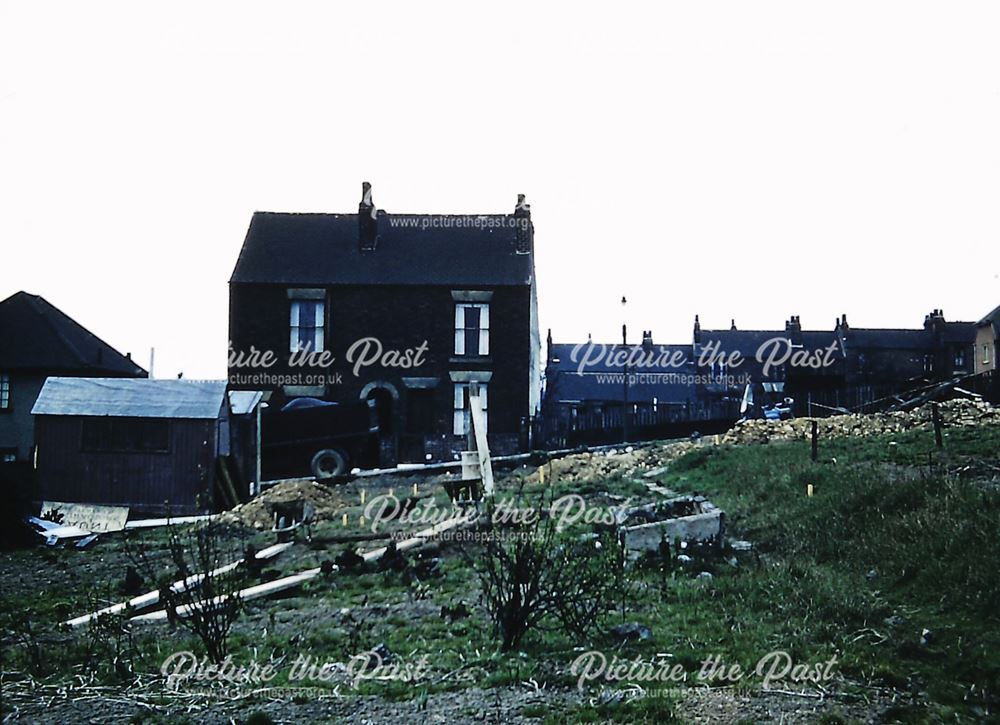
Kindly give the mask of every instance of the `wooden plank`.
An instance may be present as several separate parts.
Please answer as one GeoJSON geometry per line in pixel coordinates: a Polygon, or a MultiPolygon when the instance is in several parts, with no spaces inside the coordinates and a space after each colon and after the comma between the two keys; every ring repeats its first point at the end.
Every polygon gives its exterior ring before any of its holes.
{"type": "Polygon", "coordinates": [[[152,528],[173,525],[177,525],[210,521],[216,517],[215,513],[210,515],[201,515],[183,516],[149,519],[142,519],[126,522],[125,529],[135,529],[152,528]]]}
{"type": "MultiPolygon", "coordinates": [[[[314,568],[301,573],[244,589],[237,593],[241,600],[248,601],[266,596],[295,587],[318,576],[321,572],[321,568],[314,568]]],[[[160,610],[134,617],[131,621],[148,622],[165,621],[168,617],[166,610],[160,610]]],[[[177,608],[176,612],[179,617],[189,616],[193,608],[190,604],[177,608]]],[[[223,604],[228,597],[219,596],[212,600],[213,605],[223,604]]]]}
{"type": "Polygon", "coordinates": [[[470,398],[470,408],[476,447],[479,462],[481,478],[483,482],[485,496],[492,496],[494,491],[494,482],[486,431],[486,419],[482,408],[481,399],[478,394],[472,394],[470,398]]]}
{"type": "MultiPolygon", "coordinates": [[[[322,568],[313,568],[300,573],[241,590],[238,595],[244,602],[290,589],[314,578],[320,574],[322,568]]],[[[411,537],[396,544],[397,551],[405,551],[421,544],[432,537],[468,521],[463,517],[455,517],[416,533],[411,537]]],[[[156,622],[167,620],[167,613],[164,609],[134,617],[131,621],[156,622]]],[[[388,547],[381,547],[361,555],[365,561],[370,562],[378,559],[386,553],[388,547]]],[[[177,608],[177,616],[187,616],[191,611],[190,605],[177,608]]],[[[227,597],[221,596],[213,599],[213,604],[223,604],[227,597]]],[[[334,566],[333,571],[339,571],[338,567],[334,566]]]]}
{"type": "MultiPolygon", "coordinates": [[[[73,627],[83,626],[104,615],[115,614],[125,611],[127,607],[137,610],[149,607],[159,603],[160,591],[156,590],[136,597],[128,601],[113,605],[92,613],[67,620],[64,624],[73,627]]],[[[278,555],[292,546],[294,542],[284,542],[263,549],[256,554],[256,559],[262,561],[270,559],[278,555]]],[[[171,586],[171,590],[176,593],[180,593],[199,584],[204,577],[200,575],[194,575],[186,579],[175,581],[171,586]]],[[[237,568],[242,560],[219,567],[211,572],[212,577],[223,574],[237,568]]]]}

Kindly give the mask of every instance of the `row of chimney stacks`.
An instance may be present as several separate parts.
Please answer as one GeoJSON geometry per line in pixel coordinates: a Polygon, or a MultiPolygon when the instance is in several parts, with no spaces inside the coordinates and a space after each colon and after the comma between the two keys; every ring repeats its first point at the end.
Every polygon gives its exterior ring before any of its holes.
{"type": "MultiPolygon", "coordinates": [[[[362,198],[359,204],[358,216],[359,234],[359,247],[362,252],[375,252],[379,241],[378,228],[378,217],[379,213],[374,204],[371,184],[365,180],[362,184],[362,198]]],[[[533,247],[533,225],[531,221],[530,204],[526,203],[524,194],[518,194],[517,201],[513,215],[515,230],[515,238],[514,251],[518,254],[531,254],[533,247]]]]}

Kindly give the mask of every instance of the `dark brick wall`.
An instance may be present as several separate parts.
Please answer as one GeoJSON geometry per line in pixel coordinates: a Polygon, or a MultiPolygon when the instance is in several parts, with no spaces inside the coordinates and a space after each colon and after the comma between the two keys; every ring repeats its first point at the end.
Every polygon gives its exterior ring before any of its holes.
{"type": "MultiPolygon", "coordinates": [[[[403,377],[436,378],[437,384],[430,396],[433,410],[431,430],[424,435],[425,451],[437,460],[451,458],[454,452],[465,448],[465,438],[453,436],[453,385],[448,372],[470,370],[491,371],[489,387],[489,435],[492,451],[509,453],[516,448],[523,418],[529,415],[530,321],[530,287],[494,287],[490,307],[490,355],[485,358],[456,358],[454,351],[454,304],[451,287],[383,286],[371,287],[337,286],[326,289],[326,349],[332,351],[335,361],[323,371],[329,383],[323,397],[335,401],[357,400],[367,385],[379,382],[391,384],[399,395],[393,403],[392,435],[401,448],[417,439],[416,433],[409,435],[406,414],[410,392],[403,383],[403,377]],[[427,341],[424,363],[418,367],[400,368],[377,364],[356,370],[348,358],[349,347],[359,339],[377,337],[385,351],[415,349],[427,341]]],[[[286,285],[230,285],[230,349],[247,353],[252,348],[276,351],[279,361],[267,370],[229,368],[233,388],[277,390],[278,401],[283,398],[274,378],[309,372],[288,367],[290,302],[286,285]],[[239,374],[266,372],[271,376],[270,385],[235,377],[239,374]]],[[[462,287],[467,290],[487,289],[479,287],[462,287]]]]}

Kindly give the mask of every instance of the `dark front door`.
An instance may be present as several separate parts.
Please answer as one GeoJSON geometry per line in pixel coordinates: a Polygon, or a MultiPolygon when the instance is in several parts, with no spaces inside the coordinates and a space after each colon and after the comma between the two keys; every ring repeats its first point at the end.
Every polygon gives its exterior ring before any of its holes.
{"type": "Polygon", "coordinates": [[[425,442],[427,437],[434,433],[434,389],[408,389],[406,395],[405,431],[403,436],[401,456],[404,462],[424,462],[426,454],[425,442]]]}

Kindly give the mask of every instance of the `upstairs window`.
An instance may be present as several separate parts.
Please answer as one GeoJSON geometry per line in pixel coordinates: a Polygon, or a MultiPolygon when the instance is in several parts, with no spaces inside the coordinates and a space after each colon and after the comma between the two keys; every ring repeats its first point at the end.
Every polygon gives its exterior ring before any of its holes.
{"type": "Polygon", "coordinates": [[[990,345],[987,343],[983,345],[983,365],[989,365],[991,361],[990,354],[990,345]]]}
{"type": "MultiPolygon", "coordinates": [[[[462,382],[454,384],[454,410],[453,431],[454,435],[466,435],[472,431],[470,400],[470,384],[462,382]]],[[[488,408],[487,383],[478,383],[480,399],[484,415],[484,419],[487,423],[486,427],[488,430],[488,408]]]]}
{"type": "Polygon", "coordinates": [[[458,302],[455,306],[455,355],[466,356],[489,356],[489,303],[458,302]]]}
{"type": "Polygon", "coordinates": [[[10,379],[8,374],[4,373],[0,373],[0,412],[7,412],[10,408],[10,379]]]}
{"type": "Polygon", "coordinates": [[[311,352],[322,352],[325,348],[324,322],[325,316],[325,304],[323,300],[307,299],[292,299],[290,307],[290,351],[307,350],[311,352]]]}
{"type": "Polygon", "coordinates": [[[965,350],[961,348],[956,350],[954,360],[954,365],[956,369],[961,369],[965,367],[966,363],[965,350]]]}

